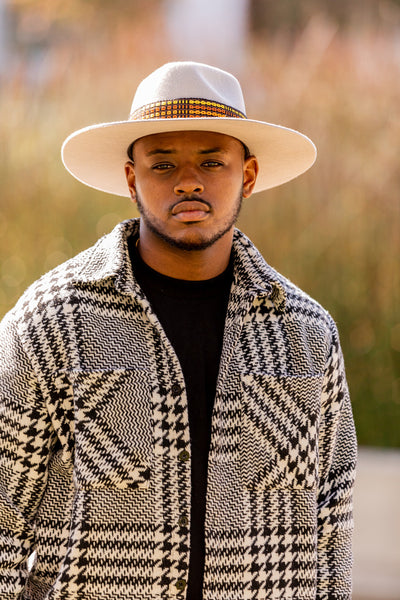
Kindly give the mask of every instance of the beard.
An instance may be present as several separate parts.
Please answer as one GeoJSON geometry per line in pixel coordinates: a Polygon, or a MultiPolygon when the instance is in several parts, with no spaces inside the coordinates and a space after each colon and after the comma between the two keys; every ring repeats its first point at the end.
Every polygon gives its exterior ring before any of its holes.
{"type": "MultiPolygon", "coordinates": [[[[140,196],[136,192],[136,203],[141,218],[149,230],[159,238],[171,246],[186,251],[197,251],[204,250],[210,247],[231,230],[237,222],[241,209],[243,197],[242,189],[241,189],[236,202],[233,207],[231,213],[216,231],[205,231],[195,240],[178,239],[168,234],[162,220],[158,218],[145,207],[141,200],[140,196]]],[[[200,200],[197,196],[188,196],[179,200],[191,201],[200,200]]],[[[190,223],[187,227],[190,228],[190,223]]]]}

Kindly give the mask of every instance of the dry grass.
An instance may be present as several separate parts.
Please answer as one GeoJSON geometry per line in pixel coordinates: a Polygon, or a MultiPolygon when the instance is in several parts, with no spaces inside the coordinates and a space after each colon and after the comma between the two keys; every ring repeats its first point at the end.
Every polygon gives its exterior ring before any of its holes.
{"type": "MultiPolygon", "coordinates": [[[[300,129],[316,142],[319,152],[317,163],[307,174],[289,184],[251,198],[245,204],[239,225],[256,243],[269,262],[325,305],[339,324],[361,444],[400,446],[399,422],[400,341],[399,274],[400,237],[399,192],[400,177],[398,165],[400,130],[400,47],[394,33],[369,29],[344,33],[322,17],[317,15],[293,41],[279,32],[269,39],[252,39],[244,72],[241,76],[250,115],[300,129]]],[[[24,61],[15,66],[15,76],[1,87],[0,145],[3,158],[0,165],[1,196],[0,211],[0,314],[10,308],[26,286],[46,270],[86,247],[120,220],[135,214],[128,201],[90,190],[69,177],[59,161],[59,145],[70,132],[89,123],[125,118],[133,90],[141,78],[161,63],[174,58],[164,40],[155,2],[147,3],[154,8],[136,18],[114,20],[112,30],[90,10],[78,25],[69,26],[69,35],[57,39],[46,56],[48,78],[39,85],[30,83],[24,61]]]]}

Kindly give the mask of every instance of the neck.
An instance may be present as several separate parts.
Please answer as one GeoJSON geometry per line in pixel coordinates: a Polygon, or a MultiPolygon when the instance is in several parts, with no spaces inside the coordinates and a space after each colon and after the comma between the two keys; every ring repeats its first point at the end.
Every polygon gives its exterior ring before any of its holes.
{"type": "Polygon", "coordinates": [[[233,229],[218,240],[211,246],[202,250],[182,250],[155,236],[141,228],[138,250],[143,261],[153,269],[164,275],[178,279],[196,281],[206,280],[220,275],[228,266],[232,247],[233,229]]]}

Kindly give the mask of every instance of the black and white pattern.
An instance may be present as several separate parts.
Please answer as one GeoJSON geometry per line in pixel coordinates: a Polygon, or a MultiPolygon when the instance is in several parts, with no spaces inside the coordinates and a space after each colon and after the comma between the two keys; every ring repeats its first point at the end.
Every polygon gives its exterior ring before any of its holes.
{"type": "MultiPolygon", "coordinates": [[[[185,383],[179,362],[159,322],[135,280],[129,259],[126,237],[137,232],[137,220],[123,222],[91,248],[41,278],[24,295],[0,325],[0,597],[9,600],[133,600],[184,599],[190,554],[190,441],[185,383]],[[35,549],[38,555],[32,572],[28,575],[26,560],[35,549]]],[[[234,279],[229,302],[213,417],[208,476],[204,600],[345,600],[351,597],[352,492],[356,457],[356,440],[342,357],[336,328],[330,316],[318,304],[267,265],[252,243],[237,230],[234,239],[234,279]]]]}

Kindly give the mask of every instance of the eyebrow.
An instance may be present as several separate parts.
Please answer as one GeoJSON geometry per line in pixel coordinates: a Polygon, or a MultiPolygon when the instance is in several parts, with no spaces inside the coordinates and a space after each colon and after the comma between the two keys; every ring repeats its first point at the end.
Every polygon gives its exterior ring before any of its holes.
{"type": "MultiPolygon", "coordinates": [[[[146,156],[151,156],[160,154],[167,155],[173,154],[177,152],[176,151],[172,149],[164,148],[154,148],[156,149],[149,150],[146,154],[146,156]]],[[[214,148],[210,148],[204,149],[199,151],[199,154],[203,155],[215,153],[226,153],[226,152],[223,148],[219,147],[212,147],[214,148]]]]}
{"type": "Polygon", "coordinates": [[[174,153],[174,151],[170,149],[166,149],[156,148],[152,150],[149,150],[146,154],[146,156],[152,156],[158,154],[170,154],[174,153]]]}
{"type": "Polygon", "coordinates": [[[221,153],[227,153],[225,152],[227,151],[220,147],[213,147],[215,148],[205,149],[200,151],[199,153],[202,154],[221,153]]]}

